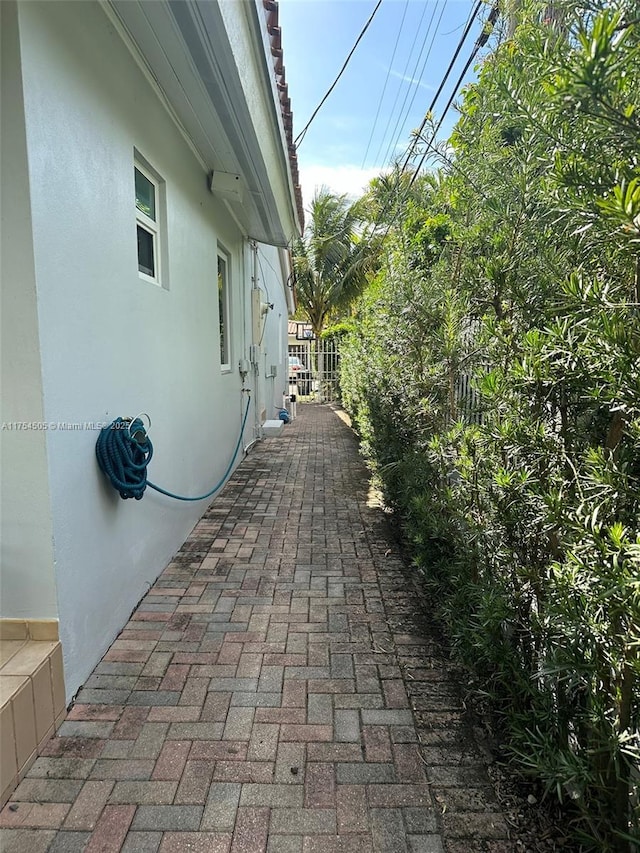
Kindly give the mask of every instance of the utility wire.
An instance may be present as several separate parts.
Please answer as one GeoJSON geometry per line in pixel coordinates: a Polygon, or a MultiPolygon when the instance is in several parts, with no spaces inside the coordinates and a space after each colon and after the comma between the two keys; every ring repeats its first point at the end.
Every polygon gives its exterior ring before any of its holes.
{"type": "Polygon", "coordinates": [[[378,104],[376,113],[367,144],[361,167],[364,168],[377,123],[384,98],[389,80],[391,71],[397,50],[408,8],[409,0],[405,0],[404,8],[393,51],[387,72],[383,89],[378,104]]]}
{"type": "MultiPolygon", "coordinates": [[[[433,142],[455,97],[467,71],[481,47],[486,44],[499,13],[499,6],[496,0],[481,33],[477,39],[475,44],[438,123],[428,141],[421,137],[421,133],[429,119],[433,105],[428,111],[422,124],[408,149],[404,164],[398,172],[397,187],[399,188],[401,178],[420,138],[425,145],[425,151],[408,184],[396,206],[396,211],[386,228],[383,239],[388,235],[391,228],[400,214],[401,207],[408,195],[430,150],[434,152],[433,142]]],[[[449,74],[470,27],[477,16],[481,2],[479,2],[465,29],[455,54],[449,66],[432,104],[434,104],[449,74]]],[[[381,223],[382,219],[390,207],[390,197],[385,204],[374,224],[374,228],[381,223]]],[[[441,156],[453,166],[453,161],[436,151],[441,156]]],[[[457,170],[463,172],[460,168],[456,166],[457,170]]]]}
{"type": "Polygon", "coordinates": [[[387,121],[378,149],[374,158],[374,163],[378,162],[379,158],[384,146],[388,131],[398,103],[402,89],[402,83],[407,75],[409,66],[422,24],[426,14],[428,4],[424,3],[421,14],[413,39],[401,77],[393,104],[389,113],[387,121]]]}
{"type": "MultiPolygon", "coordinates": [[[[420,72],[419,79],[421,80],[423,76],[433,48],[433,45],[438,34],[438,29],[441,23],[446,7],[446,0],[445,0],[435,29],[426,55],[420,72]]],[[[416,87],[408,107],[407,114],[408,115],[413,106],[418,93],[418,88],[416,87]]]]}
{"type": "Polygon", "coordinates": [[[426,125],[438,99],[444,87],[475,20],[478,15],[483,4],[482,0],[479,0],[471,15],[460,38],[453,56],[434,96],[416,135],[412,141],[405,157],[401,171],[405,170],[414,152],[417,140],[426,125]]]}
{"type": "MultiPolygon", "coordinates": [[[[280,275],[273,266],[266,255],[264,253],[258,244],[258,256],[261,254],[264,261],[269,266],[276,276],[280,275]]],[[[270,301],[269,295],[267,290],[267,295],[270,301]]],[[[264,279],[264,273],[263,275],[263,281],[264,279]]],[[[262,266],[261,269],[262,272],[262,266]]]]}
{"type": "MultiPolygon", "coordinates": [[[[400,111],[384,157],[384,162],[386,162],[397,144],[402,133],[402,129],[410,110],[416,95],[418,87],[415,85],[413,93],[413,97],[406,112],[404,112],[408,97],[411,90],[409,86],[407,87],[400,111]]],[[[415,76],[434,21],[435,16],[440,0],[436,0],[419,53],[416,59],[415,65],[410,76],[410,80],[421,80],[415,76]]],[[[434,35],[434,39],[443,14],[445,6],[443,2],[442,7],[434,35]]],[[[428,58],[433,42],[433,38],[427,53],[428,58]]]]}
{"type": "MultiPolygon", "coordinates": [[[[427,148],[432,150],[435,156],[443,160],[452,168],[464,177],[477,194],[483,197],[485,201],[491,204],[491,199],[474,181],[467,172],[449,157],[440,151],[433,145],[432,141],[428,141],[424,139],[423,140],[427,148]]],[[[497,171],[494,167],[490,167],[493,171],[497,171]]]]}
{"type": "MultiPolygon", "coordinates": [[[[479,0],[469,17],[450,62],[418,130],[407,149],[402,167],[398,171],[396,189],[399,189],[402,174],[404,173],[413,154],[421,134],[430,118],[431,114],[452,70],[474,22],[479,14],[483,4],[482,0],[479,0]]],[[[391,206],[391,198],[389,195],[374,224],[374,228],[379,225],[391,206]]],[[[389,225],[385,233],[386,237],[398,214],[401,202],[399,199],[397,205],[398,212],[389,225]]],[[[402,201],[406,199],[408,192],[408,187],[404,194],[402,201]]],[[[475,45],[474,47],[469,64],[475,55],[475,45]]]]}
{"type": "MultiPolygon", "coordinates": [[[[499,7],[496,1],[491,11],[480,35],[476,41],[470,56],[467,61],[458,79],[441,117],[432,134],[431,139],[428,145],[432,144],[438,132],[443,123],[444,119],[456,96],[464,78],[470,66],[481,48],[486,44],[492,31],[493,26],[499,15],[499,7]]],[[[424,152],[407,188],[407,192],[409,191],[416,179],[420,169],[428,155],[429,147],[427,147],[424,152]]],[[[419,134],[424,127],[425,121],[420,129],[419,134]]]]}
{"type": "Polygon", "coordinates": [[[343,65],[334,81],[329,88],[312,114],[307,123],[295,139],[294,144],[296,147],[300,145],[309,127],[317,114],[330,95],[340,79],[356,49],[373,20],[383,1],[379,0],[370,16],[351,49],[343,65]]]}

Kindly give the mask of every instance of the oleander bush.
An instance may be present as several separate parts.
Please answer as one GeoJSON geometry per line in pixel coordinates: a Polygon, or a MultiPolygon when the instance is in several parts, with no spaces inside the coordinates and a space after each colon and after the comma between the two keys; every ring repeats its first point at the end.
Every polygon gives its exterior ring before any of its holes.
{"type": "Polygon", "coordinates": [[[432,156],[432,170],[408,180],[406,175],[376,179],[363,202],[386,236],[379,271],[357,304],[355,322],[342,345],[342,398],[361,436],[362,447],[447,626],[458,658],[468,669],[473,690],[490,704],[502,722],[511,754],[521,770],[542,781],[548,794],[567,804],[573,832],[585,850],[630,852],[640,843],[640,525],[640,15],[635,2],[524,4],[520,25],[510,38],[503,37],[480,67],[477,82],[464,91],[458,123],[446,148],[434,146],[425,130],[418,146],[432,156]]]}

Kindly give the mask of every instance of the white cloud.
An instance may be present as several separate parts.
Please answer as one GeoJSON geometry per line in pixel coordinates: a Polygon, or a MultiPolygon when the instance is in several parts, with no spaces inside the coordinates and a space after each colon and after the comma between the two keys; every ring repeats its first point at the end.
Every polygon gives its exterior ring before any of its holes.
{"type": "Polygon", "coordinates": [[[379,168],[363,168],[352,165],[326,166],[317,165],[310,165],[300,167],[300,179],[305,209],[309,207],[316,190],[323,186],[338,194],[346,194],[355,198],[361,196],[371,179],[378,176],[383,171],[379,168]]]}
{"type": "Polygon", "coordinates": [[[390,75],[410,84],[415,85],[419,87],[433,92],[435,91],[435,87],[429,84],[425,83],[421,80],[404,75],[390,68],[389,73],[390,75]]]}

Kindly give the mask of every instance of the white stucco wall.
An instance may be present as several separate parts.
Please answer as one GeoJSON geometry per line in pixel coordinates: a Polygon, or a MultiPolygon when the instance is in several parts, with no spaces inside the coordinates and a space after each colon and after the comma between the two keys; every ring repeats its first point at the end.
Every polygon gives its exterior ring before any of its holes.
{"type": "MultiPolygon", "coordinates": [[[[45,421],[76,423],[109,421],[118,416],[149,412],[155,453],[148,476],[162,487],[185,494],[202,494],[223,475],[238,436],[242,407],[238,359],[248,354],[248,246],[222,204],[208,191],[206,174],[97,3],[32,2],[19,5],[39,324],[45,421]],[[169,283],[166,289],[141,281],[137,273],[133,172],[134,147],[166,181],[169,283]],[[232,294],[232,371],[221,373],[219,359],[217,289],[217,240],[230,253],[232,294]]],[[[178,503],[148,490],[141,502],[122,501],[101,476],[95,461],[96,430],[59,430],[46,433],[55,552],[55,572],[68,694],[73,695],[127,619],[134,606],[178,548],[207,505],[178,503]]]]}
{"type": "Polygon", "coordinates": [[[0,4],[2,44],[1,140],[0,147],[2,188],[1,257],[1,418],[3,426],[0,432],[1,490],[0,616],[18,618],[57,618],[53,564],[52,526],[47,474],[46,435],[39,429],[13,429],[14,423],[39,424],[43,421],[43,405],[35,274],[32,236],[19,48],[17,11],[14,3],[4,2],[0,4]]]}

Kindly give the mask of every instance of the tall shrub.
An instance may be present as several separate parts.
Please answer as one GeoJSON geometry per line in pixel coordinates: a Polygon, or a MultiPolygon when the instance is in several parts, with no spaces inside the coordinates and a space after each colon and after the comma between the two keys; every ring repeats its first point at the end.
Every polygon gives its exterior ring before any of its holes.
{"type": "Polygon", "coordinates": [[[457,653],[503,720],[511,750],[520,767],[541,779],[547,790],[575,807],[577,837],[592,851],[628,851],[640,838],[637,786],[640,757],[640,175],[638,160],[640,93],[640,24],[632,4],[562,4],[562,14],[549,16],[547,4],[529,3],[514,37],[497,46],[480,69],[478,82],[467,90],[450,144],[454,160],[442,167],[439,179],[419,178],[388,219],[387,262],[359,304],[359,322],[343,351],[343,396],[363,437],[363,446],[414,550],[415,562],[438,595],[457,653]]]}

